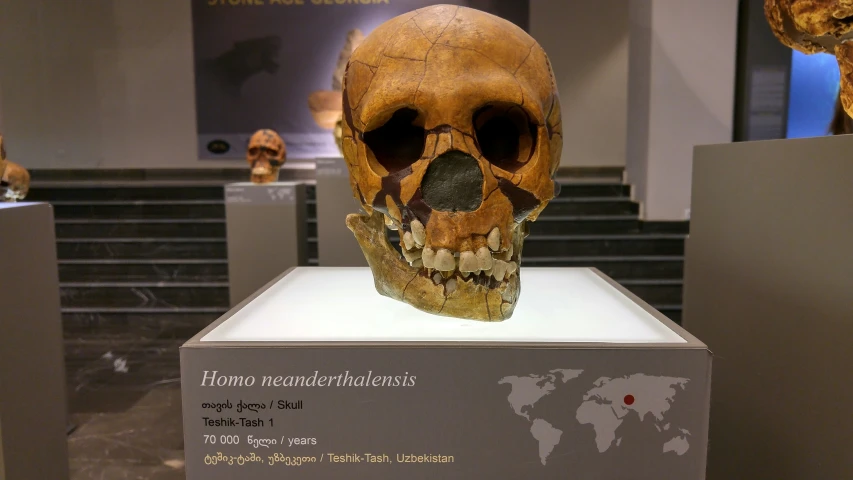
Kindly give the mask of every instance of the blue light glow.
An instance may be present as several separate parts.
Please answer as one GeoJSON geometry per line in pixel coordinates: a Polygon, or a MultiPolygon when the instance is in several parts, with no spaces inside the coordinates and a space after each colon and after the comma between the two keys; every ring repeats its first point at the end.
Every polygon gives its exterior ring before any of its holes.
{"type": "Polygon", "coordinates": [[[834,56],[825,53],[809,55],[794,51],[792,59],[788,109],[787,138],[795,138],[823,136],[828,134],[828,127],[833,115],[840,77],[837,62],[834,56]]]}

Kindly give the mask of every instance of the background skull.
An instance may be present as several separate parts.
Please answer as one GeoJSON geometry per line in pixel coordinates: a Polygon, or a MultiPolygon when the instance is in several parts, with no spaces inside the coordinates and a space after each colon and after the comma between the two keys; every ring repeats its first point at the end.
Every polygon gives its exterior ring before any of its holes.
{"type": "Polygon", "coordinates": [[[284,142],[277,133],[272,130],[264,129],[254,133],[250,139],[247,151],[247,160],[251,167],[251,182],[259,184],[274,182],[278,180],[280,169],[286,160],[286,150],[284,142]]]}
{"type": "Polygon", "coordinates": [[[30,174],[26,169],[15,163],[7,160],[5,163],[5,170],[1,166],[2,173],[0,173],[0,200],[9,202],[13,202],[24,199],[28,193],[30,182],[30,174]]]}
{"type": "Polygon", "coordinates": [[[775,36],[785,45],[806,54],[827,53],[835,55],[839,65],[841,77],[841,85],[840,96],[842,104],[847,114],[853,116],[853,43],[849,43],[853,38],[853,0],[765,0],[765,15],[775,36]]]}
{"type": "Polygon", "coordinates": [[[556,192],[553,178],[562,148],[560,107],[552,70],[544,50],[526,32],[508,21],[474,9],[439,4],[404,14],[377,27],[354,52],[346,71],[343,94],[342,144],[354,194],[362,204],[368,216],[350,215],[347,219],[369,262],[378,292],[432,313],[465,318],[496,321],[511,317],[519,292],[519,265],[527,221],[534,221],[556,192]],[[404,260],[388,243],[385,225],[400,232],[404,260]]]}

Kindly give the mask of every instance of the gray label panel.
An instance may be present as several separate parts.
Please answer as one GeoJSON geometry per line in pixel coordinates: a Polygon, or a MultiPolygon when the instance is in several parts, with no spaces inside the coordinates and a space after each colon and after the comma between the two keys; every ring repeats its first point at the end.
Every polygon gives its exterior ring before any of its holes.
{"type": "Polygon", "coordinates": [[[285,204],[290,205],[296,202],[295,185],[283,185],[269,184],[267,185],[229,185],[225,187],[225,202],[229,204],[285,204]]]}
{"type": "Polygon", "coordinates": [[[576,478],[617,479],[704,479],[707,431],[709,355],[705,350],[630,350],[482,349],[230,348],[182,349],[186,468],[188,480],[272,479],[459,479],[484,478],[513,479],[555,479],[576,478]],[[265,380],[285,382],[290,375],[312,382],[314,386],[262,386],[265,380]],[[252,386],[200,386],[205,376],[215,382],[255,382],[252,386]]]}
{"type": "Polygon", "coordinates": [[[316,160],[316,176],[340,176],[349,177],[349,172],[346,163],[342,158],[322,158],[316,160]]]}

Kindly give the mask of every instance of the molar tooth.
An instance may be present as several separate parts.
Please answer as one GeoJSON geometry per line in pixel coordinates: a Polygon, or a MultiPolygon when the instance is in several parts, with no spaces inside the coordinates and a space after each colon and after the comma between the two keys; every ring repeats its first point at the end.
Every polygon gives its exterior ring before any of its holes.
{"type": "Polygon", "coordinates": [[[508,263],[502,260],[495,260],[493,268],[493,275],[496,280],[501,281],[503,280],[507,272],[508,268],[508,263]]]}
{"type": "Polygon", "coordinates": [[[495,255],[495,259],[496,258],[509,262],[510,261],[514,252],[513,251],[513,247],[511,243],[509,247],[509,248],[505,251],[495,255]]]}
{"type": "Polygon", "coordinates": [[[469,251],[464,251],[460,253],[459,262],[459,268],[460,272],[473,272],[479,270],[479,262],[476,256],[473,252],[469,251]]]}
{"type": "Polygon", "coordinates": [[[423,267],[423,263],[421,259],[416,259],[412,261],[411,260],[410,264],[412,267],[419,268],[423,267]]]}
{"type": "Polygon", "coordinates": [[[432,277],[433,280],[436,285],[440,284],[442,280],[442,277],[440,273],[438,272],[436,272],[432,277]]]}
{"type": "Polygon", "coordinates": [[[411,230],[415,243],[419,246],[425,245],[425,228],[423,224],[418,220],[413,220],[410,224],[411,230]]]}
{"type": "Polygon", "coordinates": [[[391,218],[387,215],[385,215],[384,218],[385,223],[387,227],[391,230],[398,230],[398,228],[391,218]]]}
{"type": "Polygon", "coordinates": [[[435,253],[434,267],[439,270],[444,271],[452,271],[456,269],[456,264],[455,259],[452,253],[448,249],[441,248],[435,253]]]}
{"type": "Polygon", "coordinates": [[[422,252],[422,257],[423,265],[427,268],[434,268],[435,258],[436,254],[434,250],[429,247],[425,247],[422,252]]]}
{"type": "Polygon", "coordinates": [[[461,277],[467,279],[471,274],[473,272],[460,271],[460,275],[463,276],[461,277]]]}
{"type": "Polygon", "coordinates": [[[488,270],[492,268],[493,262],[490,251],[487,247],[484,246],[479,248],[476,254],[478,261],[479,268],[482,270],[488,270]]]}
{"type": "Polygon", "coordinates": [[[407,261],[411,262],[421,258],[423,253],[420,249],[409,250],[403,249],[403,254],[407,261]]]}
{"type": "Polygon", "coordinates": [[[406,231],[408,232],[405,232],[402,239],[405,247],[407,250],[411,250],[414,246],[414,238],[412,234],[413,233],[406,231]]]}
{"type": "Polygon", "coordinates": [[[447,281],[445,285],[445,289],[446,295],[448,295],[452,294],[455,290],[457,286],[457,281],[452,278],[447,281]]]}
{"type": "Polygon", "coordinates": [[[496,251],[500,248],[501,238],[500,232],[498,227],[494,227],[489,233],[487,238],[487,242],[489,247],[492,251],[496,251]]]}
{"type": "Polygon", "coordinates": [[[518,264],[515,262],[508,262],[507,265],[507,276],[510,276],[516,272],[518,268],[518,264]]]}

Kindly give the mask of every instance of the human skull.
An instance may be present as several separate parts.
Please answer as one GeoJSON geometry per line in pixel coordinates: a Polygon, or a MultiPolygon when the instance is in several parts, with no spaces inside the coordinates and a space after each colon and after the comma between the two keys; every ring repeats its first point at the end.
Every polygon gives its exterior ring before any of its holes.
{"type": "Polygon", "coordinates": [[[370,265],[378,292],[430,313],[477,320],[500,321],[511,317],[520,292],[519,264],[528,222],[534,221],[559,189],[553,178],[559,162],[562,143],[560,104],[550,63],[542,47],[523,30],[504,19],[466,7],[435,5],[404,14],[379,25],[354,52],[346,71],[343,90],[342,144],[353,192],[367,214],[351,214],[346,218],[370,265]],[[400,232],[403,259],[388,242],[386,227],[400,232]]]}
{"type": "Polygon", "coordinates": [[[5,169],[0,177],[0,200],[8,202],[13,202],[24,199],[28,193],[30,182],[30,174],[25,168],[13,162],[7,160],[5,163],[5,169]]]}
{"type": "Polygon", "coordinates": [[[286,150],[284,142],[274,130],[264,129],[254,133],[250,139],[247,151],[247,160],[251,167],[251,182],[259,184],[274,182],[278,180],[280,168],[286,162],[286,150]]]}
{"type": "Polygon", "coordinates": [[[30,182],[30,175],[28,171],[19,165],[13,162],[8,160],[4,142],[1,134],[0,136],[0,201],[5,202],[13,202],[24,199],[28,193],[30,182]]]}
{"type": "Polygon", "coordinates": [[[853,0],[764,0],[765,15],[773,33],[784,45],[806,54],[827,53],[835,55],[840,69],[841,78],[840,99],[847,114],[853,116],[853,42],[853,0]]]}

